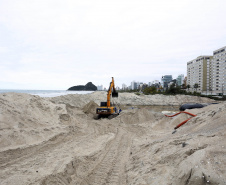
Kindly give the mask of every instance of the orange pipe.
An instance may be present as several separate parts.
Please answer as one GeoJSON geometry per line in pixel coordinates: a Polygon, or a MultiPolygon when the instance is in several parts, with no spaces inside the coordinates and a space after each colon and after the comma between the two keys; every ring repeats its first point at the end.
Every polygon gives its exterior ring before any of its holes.
{"type": "MultiPolygon", "coordinates": [[[[168,117],[173,117],[179,114],[184,113],[185,113],[194,117],[197,116],[193,114],[188,112],[182,111],[180,112],[179,112],[173,115],[169,116],[170,115],[164,115],[168,117]]],[[[184,121],[177,125],[174,129],[176,129],[183,125],[184,124],[192,118],[192,117],[184,121]]]]}
{"type": "Polygon", "coordinates": [[[173,115],[164,115],[167,117],[173,117],[181,113],[182,112],[179,112],[173,115]]]}
{"type": "Polygon", "coordinates": [[[179,114],[184,113],[188,114],[194,117],[197,116],[193,114],[188,112],[182,111],[180,112],[179,112],[173,115],[164,115],[168,117],[173,117],[179,114]]]}
{"type": "Polygon", "coordinates": [[[176,129],[183,125],[184,124],[191,119],[192,119],[192,117],[184,121],[177,125],[174,129],[176,129]]]}

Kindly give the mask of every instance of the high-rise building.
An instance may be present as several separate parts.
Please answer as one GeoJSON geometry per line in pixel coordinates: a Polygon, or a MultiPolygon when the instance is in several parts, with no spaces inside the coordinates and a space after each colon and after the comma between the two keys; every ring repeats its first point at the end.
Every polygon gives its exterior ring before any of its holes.
{"type": "Polygon", "coordinates": [[[207,90],[209,90],[215,94],[226,94],[226,46],[221,48],[220,48],[214,51],[213,52],[213,58],[211,62],[211,69],[212,69],[211,73],[210,88],[207,90]]]}
{"type": "Polygon", "coordinates": [[[182,74],[178,75],[178,76],[176,80],[176,82],[178,86],[182,86],[184,80],[184,76],[185,75],[182,74]]]}
{"type": "Polygon", "coordinates": [[[165,89],[166,88],[168,87],[168,83],[172,81],[172,75],[165,75],[163,76],[162,76],[161,82],[162,80],[162,85],[165,89]]]}
{"type": "Polygon", "coordinates": [[[138,89],[142,89],[143,83],[144,82],[139,82],[138,81],[137,86],[138,89]]]}
{"type": "Polygon", "coordinates": [[[213,56],[201,56],[187,63],[187,85],[190,85],[191,89],[193,88],[194,91],[194,84],[198,84],[199,86],[198,91],[203,93],[217,95],[226,94],[226,46],[213,51],[213,56]]]}
{"type": "Polygon", "coordinates": [[[97,90],[100,91],[104,90],[103,89],[103,85],[99,85],[101,86],[97,86],[97,90]]]}
{"type": "Polygon", "coordinates": [[[123,83],[122,86],[122,90],[126,90],[127,87],[126,84],[123,83]]]}
{"type": "Polygon", "coordinates": [[[137,82],[133,81],[132,83],[131,81],[131,88],[132,90],[136,90],[137,88],[137,82]]]}
{"type": "Polygon", "coordinates": [[[211,79],[210,78],[211,62],[212,56],[207,55],[203,56],[200,56],[193,60],[188,62],[187,65],[187,84],[190,85],[190,88],[199,92],[206,91],[210,83],[207,79],[211,79]],[[197,89],[195,88],[194,87],[195,84],[198,84],[198,88],[197,89]]]}

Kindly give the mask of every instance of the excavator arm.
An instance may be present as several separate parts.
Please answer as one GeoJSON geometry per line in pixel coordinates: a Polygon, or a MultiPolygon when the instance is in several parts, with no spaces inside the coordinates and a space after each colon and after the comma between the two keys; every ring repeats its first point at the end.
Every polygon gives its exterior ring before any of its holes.
{"type": "Polygon", "coordinates": [[[112,93],[112,97],[118,97],[118,91],[117,93],[115,87],[114,83],[114,79],[112,76],[112,82],[110,82],[110,85],[108,90],[107,99],[107,107],[110,107],[110,103],[111,95],[112,93]]]}

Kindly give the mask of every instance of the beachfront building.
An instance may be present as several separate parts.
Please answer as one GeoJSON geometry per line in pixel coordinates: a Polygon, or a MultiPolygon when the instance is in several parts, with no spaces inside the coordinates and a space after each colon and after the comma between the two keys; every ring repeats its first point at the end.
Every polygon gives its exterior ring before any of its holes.
{"type": "Polygon", "coordinates": [[[97,90],[100,91],[104,90],[103,87],[103,85],[99,85],[101,86],[97,86],[97,90]]]}
{"type": "Polygon", "coordinates": [[[137,85],[137,89],[140,89],[138,90],[142,89],[143,83],[144,82],[138,82],[137,85]]]}
{"type": "Polygon", "coordinates": [[[138,87],[137,83],[138,85],[138,83],[134,81],[132,82],[131,83],[131,88],[132,90],[136,90],[138,87]]]}
{"type": "Polygon", "coordinates": [[[173,78],[172,79],[172,75],[166,75],[162,76],[162,80],[161,78],[162,83],[161,84],[165,91],[166,88],[168,88],[168,83],[170,83],[171,82],[173,78]]]}
{"type": "Polygon", "coordinates": [[[123,83],[122,86],[122,90],[126,90],[127,89],[127,85],[123,83]]]}
{"type": "Polygon", "coordinates": [[[176,80],[176,84],[179,86],[182,86],[184,79],[184,74],[180,74],[180,76],[179,74],[176,80]]]}
{"type": "Polygon", "coordinates": [[[213,56],[206,55],[204,56],[200,56],[195,59],[188,62],[187,65],[187,85],[190,85],[190,89],[194,91],[195,90],[204,94],[221,95],[223,94],[226,95],[226,46],[224,47],[223,47],[213,51],[213,56]],[[198,84],[199,87],[196,89],[194,88],[194,84],[198,84]]]}
{"type": "Polygon", "coordinates": [[[210,83],[210,89],[209,89],[211,93],[218,95],[226,94],[226,46],[221,48],[220,48],[214,51],[213,52],[213,57],[211,63],[211,69],[212,67],[211,75],[212,77],[210,83]]]}
{"type": "Polygon", "coordinates": [[[153,84],[159,84],[159,80],[155,80],[154,79],[153,84]]]}
{"type": "Polygon", "coordinates": [[[118,86],[116,86],[116,90],[120,90],[120,87],[118,86]]]}
{"type": "Polygon", "coordinates": [[[206,55],[202,56],[200,56],[195,59],[188,62],[187,65],[187,84],[190,85],[190,89],[191,89],[194,91],[200,92],[207,91],[211,83],[210,81],[211,77],[211,64],[212,56],[206,55]],[[196,89],[193,85],[198,84],[198,86],[196,89]]]}

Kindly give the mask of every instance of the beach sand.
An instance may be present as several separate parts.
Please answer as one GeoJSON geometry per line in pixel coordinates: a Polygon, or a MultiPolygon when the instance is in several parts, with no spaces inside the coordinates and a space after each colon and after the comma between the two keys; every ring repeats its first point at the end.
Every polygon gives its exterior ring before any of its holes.
{"type": "Polygon", "coordinates": [[[197,115],[178,129],[176,133],[172,134],[175,126],[191,116],[182,114],[172,118],[164,116],[161,112],[151,111],[146,106],[169,106],[179,106],[184,103],[211,103],[215,101],[205,98],[181,95],[174,96],[152,95],[136,95],[132,93],[120,93],[118,98],[112,102],[124,106],[139,107],[134,109],[125,109],[118,117],[111,119],[94,120],[95,110],[101,101],[106,101],[106,92],[96,92],[82,95],[74,94],[50,98],[42,98],[38,96],[18,93],[8,93],[0,94],[0,185],[23,185],[27,184],[52,185],[99,185],[103,184],[120,185],[206,185],[226,185],[226,101],[218,104],[212,104],[200,109],[186,110],[197,115]]]}

